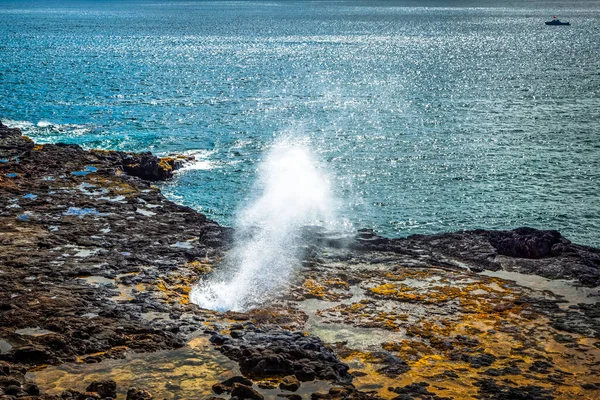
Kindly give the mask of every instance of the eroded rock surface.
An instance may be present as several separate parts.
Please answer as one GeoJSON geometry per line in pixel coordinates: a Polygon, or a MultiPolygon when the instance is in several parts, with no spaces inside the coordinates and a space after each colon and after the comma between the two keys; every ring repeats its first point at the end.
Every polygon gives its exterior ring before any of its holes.
{"type": "Polygon", "coordinates": [[[422,257],[425,254],[438,263],[443,262],[447,257],[453,266],[458,260],[477,271],[502,269],[543,276],[552,279],[574,279],[586,286],[595,287],[600,286],[600,249],[574,244],[556,231],[547,231],[524,227],[508,231],[478,230],[430,235],[415,235],[399,239],[388,239],[380,237],[368,230],[362,231],[353,247],[360,249],[385,251],[422,257]]]}
{"type": "Polygon", "coordinates": [[[260,307],[242,312],[217,313],[189,303],[191,285],[221,266],[231,244],[230,231],[189,208],[168,201],[148,180],[167,179],[183,160],[179,158],[160,159],[151,155],[85,150],[73,145],[38,145],[0,123],[0,398],[152,398],[240,398],[337,399],[501,399],[600,398],[599,250],[573,244],[556,232],[522,228],[511,231],[472,231],[393,239],[383,238],[368,230],[358,231],[356,237],[336,237],[314,231],[306,234],[306,258],[291,282],[260,307]],[[151,377],[153,393],[138,385],[140,373],[151,377]]]}

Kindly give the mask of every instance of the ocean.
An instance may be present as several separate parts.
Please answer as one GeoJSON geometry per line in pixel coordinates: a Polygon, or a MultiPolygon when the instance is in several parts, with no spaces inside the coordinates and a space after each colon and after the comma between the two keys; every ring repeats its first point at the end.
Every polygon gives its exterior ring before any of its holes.
{"type": "Polygon", "coordinates": [[[523,226],[560,230],[567,238],[582,244],[600,246],[600,4],[596,1],[555,2],[541,1],[198,1],[0,1],[0,119],[41,143],[63,141],[85,147],[193,155],[197,161],[160,186],[169,198],[194,208],[225,225],[235,225],[238,211],[256,196],[255,183],[259,162],[281,136],[309,147],[335,193],[338,215],[357,228],[367,227],[391,237],[481,228],[505,229],[523,226]],[[544,26],[554,15],[571,22],[571,26],[544,26]]]}

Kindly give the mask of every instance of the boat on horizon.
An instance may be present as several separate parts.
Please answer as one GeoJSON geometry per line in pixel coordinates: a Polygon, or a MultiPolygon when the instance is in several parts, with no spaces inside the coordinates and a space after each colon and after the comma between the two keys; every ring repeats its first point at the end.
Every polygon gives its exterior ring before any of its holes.
{"type": "Polygon", "coordinates": [[[552,21],[548,21],[544,23],[547,25],[570,25],[570,22],[562,22],[555,16],[554,16],[552,21]]]}

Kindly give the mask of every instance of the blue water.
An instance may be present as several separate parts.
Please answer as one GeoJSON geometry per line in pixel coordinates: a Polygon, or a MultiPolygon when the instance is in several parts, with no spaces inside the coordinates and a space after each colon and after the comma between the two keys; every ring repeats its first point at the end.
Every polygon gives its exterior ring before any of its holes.
{"type": "Polygon", "coordinates": [[[361,1],[138,1],[0,1],[0,118],[41,142],[63,141],[93,148],[152,151],[159,154],[185,151],[199,159],[194,169],[185,170],[163,188],[170,198],[193,207],[224,224],[232,225],[236,211],[251,196],[257,163],[276,137],[283,134],[308,140],[321,163],[332,174],[342,214],[358,227],[370,227],[390,236],[481,228],[511,228],[524,225],[557,230],[579,243],[600,245],[600,4],[595,1],[561,2],[361,1]],[[542,24],[554,15],[573,24],[569,27],[548,27],[542,24]]]}

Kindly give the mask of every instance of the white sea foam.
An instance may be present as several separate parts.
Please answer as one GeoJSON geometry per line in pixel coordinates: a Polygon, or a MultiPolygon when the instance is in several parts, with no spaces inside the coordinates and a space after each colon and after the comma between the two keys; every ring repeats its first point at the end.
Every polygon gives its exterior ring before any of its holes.
{"type": "Polygon", "coordinates": [[[72,137],[81,136],[89,133],[93,131],[94,127],[90,125],[70,124],[55,124],[51,122],[43,120],[33,123],[28,121],[2,120],[2,123],[8,127],[21,129],[22,133],[33,138],[40,143],[46,143],[53,142],[65,136],[72,137]]]}
{"type": "Polygon", "coordinates": [[[257,198],[239,213],[236,226],[236,245],[228,256],[228,263],[221,272],[199,283],[191,292],[191,301],[202,307],[221,311],[228,310],[242,310],[262,302],[276,289],[288,282],[299,260],[302,243],[301,236],[302,228],[309,226],[329,227],[336,224],[335,205],[328,176],[313,157],[307,144],[283,139],[277,141],[270,149],[258,169],[257,198]]]}
{"type": "Polygon", "coordinates": [[[41,120],[35,125],[40,128],[44,128],[53,126],[54,125],[50,122],[41,120]]]}
{"type": "Polygon", "coordinates": [[[210,170],[215,168],[215,163],[210,160],[210,156],[216,152],[213,150],[191,150],[183,153],[184,155],[193,157],[195,161],[186,162],[184,166],[175,171],[178,173],[185,171],[194,170],[210,170]]]}

